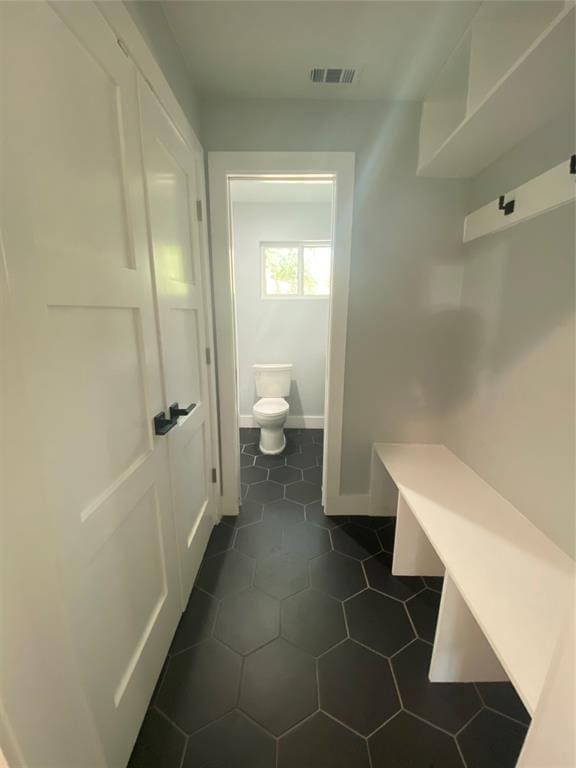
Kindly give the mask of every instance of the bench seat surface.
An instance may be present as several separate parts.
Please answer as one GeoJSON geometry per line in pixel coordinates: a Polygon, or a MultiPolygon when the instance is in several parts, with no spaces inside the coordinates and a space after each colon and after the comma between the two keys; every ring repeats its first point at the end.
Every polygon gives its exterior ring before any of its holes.
{"type": "Polygon", "coordinates": [[[529,710],[533,713],[542,689],[562,624],[567,612],[574,583],[574,562],[514,507],[469,467],[443,445],[425,445],[376,443],[373,449],[382,462],[443,563],[529,710]]]}

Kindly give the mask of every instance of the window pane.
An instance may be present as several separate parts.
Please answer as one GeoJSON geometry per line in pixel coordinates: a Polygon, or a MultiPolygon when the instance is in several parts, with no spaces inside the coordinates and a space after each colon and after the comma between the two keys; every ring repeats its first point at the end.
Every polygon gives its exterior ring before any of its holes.
{"type": "Polygon", "coordinates": [[[309,295],[320,296],[329,295],[330,287],[331,253],[331,246],[305,246],[303,250],[303,289],[304,295],[309,295]]]}
{"type": "Polygon", "coordinates": [[[266,295],[296,295],[298,291],[298,247],[276,247],[268,246],[264,248],[265,290],[266,295]]]}

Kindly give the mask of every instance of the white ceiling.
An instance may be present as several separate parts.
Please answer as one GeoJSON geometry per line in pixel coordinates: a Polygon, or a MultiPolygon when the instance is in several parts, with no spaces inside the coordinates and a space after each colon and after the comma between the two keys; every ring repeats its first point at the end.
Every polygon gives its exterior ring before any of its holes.
{"type": "Polygon", "coordinates": [[[232,202],[260,202],[320,203],[332,202],[332,182],[314,183],[301,182],[265,181],[250,179],[237,179],[230,182],[232,202]]]}
{"type": "Polygon", "coordinates": [[[184,55],[200,94],[248,98],[318,98],[418,100],[422,98],[432,79],[456,45],[481,3],[473,0],[167,0],[161,0],[165,14],[184,55]],[[309,81],[309,70],[316,66],[340,67],[355,66],[360,68],[360,75],[352,85],[316,84],[309,81]]]}

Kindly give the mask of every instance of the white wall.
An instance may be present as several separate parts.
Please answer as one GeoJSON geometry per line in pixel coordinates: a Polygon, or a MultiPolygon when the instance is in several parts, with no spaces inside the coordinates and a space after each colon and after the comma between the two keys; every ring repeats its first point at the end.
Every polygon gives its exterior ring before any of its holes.
{"type": "Polygon", "coordinates": [[[153,0],[124,0],[124,5],[141,33],[155,58],[187,118],[196,136],[200,139],[200,123],[198,105],[194,84],[182,53],[169,25],[160,2],[153,0]]]}
{"type": "Polygon", "coordinates": [[[454,350],[460,336],[459,310],[463,225],[466,185],[461,181],[421,179],[415,176],[418,140],[420,105],[411,103],[339,102],[303,100],[212,100],[201,102],[202,129],[205,150],[254,151],[356,151],[356,173],[347,342],[341,484],[342,493],[367,493],[371,444],[379,440],[436,441],[455,385],[454,350]]]}
{"type": "MultiPolygon", "coordinates": [[[[574,326],[575,232],[574,206],[566,206],[500,233],[478,239],[466,247],[461,313],[468,338],[460,347],[459,395],[446,422],[445,442],[449,446],[571,556],[575,552],[574,468],[576,459],[574,442],[575,342],[574,326]]],[[[571,111],[537,132],[480,175],[471,186],[471,209],[481,205],[565,159],[574,151],[574,118],[571,111]]]]}
{"type": "Polygon", "coordinates": [[[252,367],[253,363],[276,363],[289,362],[294,365],[290,400],[290,424],[299,425],[303,416],[323,417],[329,303],[328,298],[277,300],[261,298],[260,245],[262,241],[331,240],[331,203],[299,203],[235,202],[233,206],[233,230],[235,269],[235,286],[240,416],[251,416],[256,397],[252,367]]]}

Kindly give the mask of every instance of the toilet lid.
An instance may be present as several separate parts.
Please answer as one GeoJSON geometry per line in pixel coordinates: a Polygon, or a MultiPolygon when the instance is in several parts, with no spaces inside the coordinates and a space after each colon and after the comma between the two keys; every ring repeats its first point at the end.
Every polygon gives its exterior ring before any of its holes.
{"type": "Polygon", "coordinates": [[[287,401],[282,398],[262,398],[254,405],[254,411],[259,413],[271,415],[278,415],[286,412],[290,409],[287,401]]]}

